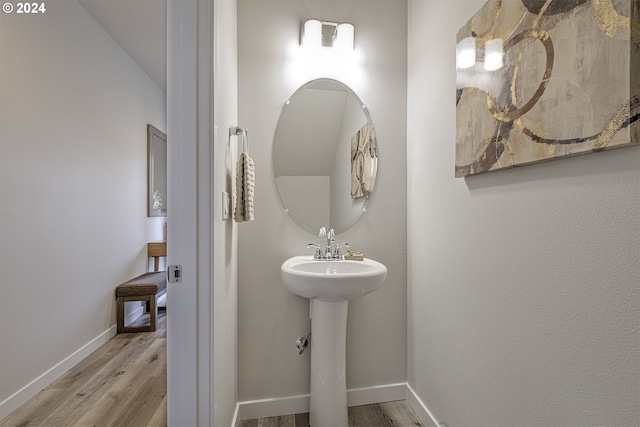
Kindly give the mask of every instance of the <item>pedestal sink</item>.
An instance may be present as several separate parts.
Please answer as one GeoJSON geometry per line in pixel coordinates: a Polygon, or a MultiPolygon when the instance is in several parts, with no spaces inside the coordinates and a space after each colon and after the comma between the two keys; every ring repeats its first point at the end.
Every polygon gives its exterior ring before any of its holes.
{"type": "Polygon", "coordinates": [[[346,383],[346,331],[348,302],[372,292],[381,286],[387,275],[387,268],[379,262],[366,258],[362,261],[346,260],[314,260],[312,256],[295,256],[282,263],[281,274],[285,287],[294,294],[311,300],[312,333],[311,338],[311,370],[310,427],[348,427],[346,383]]]}

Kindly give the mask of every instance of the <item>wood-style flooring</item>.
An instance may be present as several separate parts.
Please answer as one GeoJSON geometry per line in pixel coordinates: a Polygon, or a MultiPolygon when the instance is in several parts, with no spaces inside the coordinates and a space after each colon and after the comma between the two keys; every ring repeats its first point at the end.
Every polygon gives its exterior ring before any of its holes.
{"type": "MultiPolygon", "coordinates": [[[[117,335],[2,421],[0,427],[66,427],[70,426],[167,427],[166,380],[166,314],[159,310],[156,332],[130,333],[117,335]]],[[[423,426],[406,401],[397,401],[349,408],[349,427],[423,426]]],[[[309,425],[309,414],[298,414],[284,416],[238,421],[236,427],[305,427],[309,425]]],[[[138,320],[145,323],[149,315],[138,320]]]]}
{"type": "MultiPolygon", "coordinates": [[[[349,427],[400,427],[423,426],[419,419],[406,400],[388,402],[377,404],[358,406],[348,408],[349,427]]],[[[309,413],[248,420],[238,421],[235,427],[305,427],[309,426],[309,413]]]]}
{"type": "MultiPolygon", "coordinates": [[[[167,425],[166,384],[166,317],[164,311],[159,311],[156,332],[118,334],[81,362],[2,421],[0,427],[13,427],[36,426],[48,427],[87,426],[107,426],[128,427],[147,426],[154,427],[167,425]]],[[[148,315],[142,317],[139,321],[145,321],[148,315]]]]}

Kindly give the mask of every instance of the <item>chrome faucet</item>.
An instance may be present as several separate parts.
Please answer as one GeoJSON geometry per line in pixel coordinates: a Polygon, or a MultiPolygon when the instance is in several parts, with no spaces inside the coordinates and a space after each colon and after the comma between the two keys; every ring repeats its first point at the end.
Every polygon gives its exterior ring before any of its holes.
{"type": "Polygon", "coordinates": [[[335,233],[331,227],[328,231],[323,224],[319,230],[318,237],[326,237],[326,244],[323,249],[320,245],[312,243],[307,243],[307,248],[313,247],[317,249],[313,259],[320,260],[340,260],[344,259],[340,249],[343,247],[348,247],[349,243],[339,244],[335,244],[335,247],[332,251],[332,244],[335,243],[335,233]]]}
{"type": "Polygon", "coordinates": [[[333,242],[335,242],[335,236],[334,231],[331,227],[326,233],[326,237],[327,241],[326,244],[324,258],[328,259],[332,258],[332,249],[331,247],[333,242]]]}
{"type": "Polygon", "coordinates": [[[316,248],[316,252],[314,256],[314,259],[323,259],[322,249],[320,245],[315,244],[311,242],[309,243],[308,243],[306,247],[308,248],[312,247],[316,248]]]}
{"type": "Polygon", "coordinates": [[[342,260],[345,258],[344,257],[341,252],[341,248],[344,247],[349,247],[349,242],[341,244],[336,243],[332,258],[338,260],[342,260]]]}
{"type": "Polygon", "coordinates": [[[325,259],[332,259],[332,253],[331,248],[332,244],[335,240],[335,234],[333,229],[331,227],[328,231],[323,224],[319,230],[318,237],[326,237],[326,244],[323,251],[322,258],[325,259]]]}

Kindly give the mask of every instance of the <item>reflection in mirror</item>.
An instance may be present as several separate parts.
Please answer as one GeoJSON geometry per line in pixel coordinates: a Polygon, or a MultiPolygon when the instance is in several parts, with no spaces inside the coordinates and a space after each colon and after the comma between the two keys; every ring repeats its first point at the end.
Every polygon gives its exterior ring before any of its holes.
{"type": "Polygon", "coordinates": [[[150,124],[147,125],[148,159],[148,217],[155,217],[166,216],[167,212],[167,142],[166,135],[150,124]]]}
{"type": "Polygon", "coordinates": [[[274,173],[279,194],[283,204],[293,220],[305,230],[316,235],[320,225],[330,226],[337,233],[344,232],[354,224],[364,211],[374,186],[377,169],[377,147],[373,125],[363,103],[349,87],[340,82],[330,79],[318,79],[307,83],[296,91],[284,107],[276,129],[273,148],[274,173]]]}

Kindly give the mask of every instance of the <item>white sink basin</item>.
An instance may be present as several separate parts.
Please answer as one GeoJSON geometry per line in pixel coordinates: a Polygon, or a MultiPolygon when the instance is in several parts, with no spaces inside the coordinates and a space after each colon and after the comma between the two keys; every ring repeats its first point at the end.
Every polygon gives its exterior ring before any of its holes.
{"type": "Polygon", "coordinates": [[[330,261],[314,260],[312,256],[295,256],[285,261],[281,267],[281,275],[286,288],[293,293],[306,298],[329,302],[348,301],[361,297],[379,288],[387,277],[387,268],[382,264],[374,260],[365,258],[363,261],[345,260],[330,261]]]}

